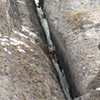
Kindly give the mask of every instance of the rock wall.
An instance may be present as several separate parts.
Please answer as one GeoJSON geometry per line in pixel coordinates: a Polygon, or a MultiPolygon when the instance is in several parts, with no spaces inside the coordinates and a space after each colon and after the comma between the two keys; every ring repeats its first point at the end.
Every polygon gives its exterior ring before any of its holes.
{"type": "MultiPolygon", "coordinates": [[[[46,15],[47,20],[48,20],[51,32],[52,38],[54,42],[58,52],[59,60],[60,64],[61,64],[63,69],[65,70],[66,76],[69,82],[71,90],[72,95],[73,93],[74,98],[85,94],[90,92],[91,91],[95,91],[100,92],[100,88],[99,90],[100,84],[100,47],[99,49],[100,41],[100,16],[100,8],[99,10],[100,5],[100,1],[98,0],[73,0],[45,0],[44,3],[44,11],[46,15]]],[[[99,93],[99,97],[96,97],[96,95],[93,95],[96,100],[100,100],[98,98],[100,98],[100,94],[99,93]]],[[[94,100],[87,97],[87,98],[81,100],[94,100]]],[[[76,99],[74,100],[78,100],[80,99],[76,99]]]]}
{"type": "Polygon", "coordinates": [[[100,100],[100,91],[97,91],[93,90],[95,91],[89,92],[79,97],[74,99],[75,100],[100,100]]]}
{"type": "Polygon", "coordinates": [[[65,98],[61,89],[58,83],[57,77],[54,73],[55,71],[50,61],[44,52],[40,45],[45,45],[40,37],[43,32],[41,27],[40,27],[36,13],[34,1],[30,0],[0,0],[0,100],[65,100],[65,98]]]}

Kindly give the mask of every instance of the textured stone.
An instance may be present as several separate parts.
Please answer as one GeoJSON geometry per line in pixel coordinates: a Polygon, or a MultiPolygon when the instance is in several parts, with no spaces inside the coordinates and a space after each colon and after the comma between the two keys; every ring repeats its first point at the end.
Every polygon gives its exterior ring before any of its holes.
{"type": "Polygon", "coordinates": [[[80,97],[73,99],[76,100],[100,100],[100,91],[93,91],[88,93],[87,93],[80,97]]]}
{"type": "Polygon", "coordinates": [[[42,40],[40,37],[43,32],[38,22],[36,14],[35,5],[33,1],[31,0],[0,0],[0,100],[65,100],[63,93],[58,83],[57,77],[55,76],[53,67],[51,63],[46,55],[40,45],[43,47],[44,45],[42,40]]]}
{"type": "Polygon", "coordinates": [[[73,93],[75,97],[82,95],[87,92],[95,89],[99,87],[100,87],[100,46],[99,48],[100,42],[100,1],[98,0],[59,0],[59,2],[56,2],[56,0],[45,0],[44,3],[44,9],[46,16],[47,20],[48,20],[51,32],[52,37],[58,52],[59,58],[61,60],[59,60],[63,67],[65,71],[73,93]]]}

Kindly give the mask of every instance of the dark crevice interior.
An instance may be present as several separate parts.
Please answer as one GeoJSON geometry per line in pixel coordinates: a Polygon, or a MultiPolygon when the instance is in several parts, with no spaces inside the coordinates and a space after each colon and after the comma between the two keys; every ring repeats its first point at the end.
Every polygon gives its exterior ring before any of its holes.
{"type": "MultiPolygon", "coordinates": [[[[65,58],[63,57],[64,54],[63,54],[63,51],[60,48],[59,44],[58,43],[56,39],[55,36],[53,36],[53,34],[51,34],[51,37],[55,47],[56,47],[57,51],[56,50],[57,60],[58,60],[58,63],[60,65],[60,70],[64,70],[65,74],[66,74],[66,80],[68,80],[68,83],[69,83],[69,91],[70,91],[70,94],[73,100],[73,98],[80,96],[80,93],[76,89],[74,83],[73,75],[71,73],[69,69],[68,63],[64,60],[65,58]]],[[[38,7],[41,7],[43,9],[43,2],[44,0],[39,0],[40,2],[39,2],[39,6],[38,7]]],[[[42,27],[39,17],[38,17],[38,14],[37,15],[39,22],[40,23],[41,27],[42,27]]],[[[46,37],[45,34],[40,34],[43,35],[45,37],[45,41],[46,41],[46,37]]],[[[36,12],[37,13],[37,11],[36,12]]],[[[44,39],[43,39],[44,40],[44,39]]],[[[46,42],[45,42],[46,43],[46,42]]],[[[47,51],[48,51],[48,50],[47,51]]],[[[58,76],[57,76],[58,77],[58,76]]],[[[59,79],[59,78],[58,79],[59,79]]]]}
{"type": "Polygon", "coordinates": [[[57,50],[56,54],[57,56],[58,62],[60,66],[61,70],[63,69],[66,75],[66,78],[69,84],[69,89],[71,97],[74,98],[80,96],[80,94],[76,89],[74,84],[74,80],[73,77],[74,77],[70,71],[68,63],[64,60],[67,59],[62,56],[64,55],[62,50],[59,48],[61,48],[58,43],[56,39],[52,34],[51,36],[52,40],[57,50]]]}

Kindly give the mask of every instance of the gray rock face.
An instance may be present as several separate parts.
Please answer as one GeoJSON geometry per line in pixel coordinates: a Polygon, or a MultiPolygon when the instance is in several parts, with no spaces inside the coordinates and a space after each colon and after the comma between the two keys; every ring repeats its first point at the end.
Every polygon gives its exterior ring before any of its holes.
{"type": "Polygon", "coordinates": [[[38,22],[36,14],[35,5],[33,1],[31,0],[0,0],[0,100],[65,100],[63,93],[59,86],[58,81],[54,73],[54,70],[52,65],[48,58],[44,52],[41,48],[40,45],[44,45],[42,41],[39,36],[41,32],[42,34],[42,30],[38,22]]]}
{"type": "MultiPolygon", "coordinates": [[[[55,43],[55,45],[58,51],[58,55],[60,56],[60,62],[65,70],[67,77],[71,86],[71,88],[75,97],[78,96],[82,95],[88,92],[100,87],[100,1],[98,0],[73,0],[45,0],[44,3],[44,9],[46,16],[47,20],[48,20],[51,32],[52,37],[55,43]]],[[[81,99],[84,100],[90,100],[88,99],[81,99]]],[[[99,99],[95,99],[98,100],[100,100],[99,99]]],[[[99,97],[100,98],[100,94],[99,97]]]]}
{"type": "Polygon", "coordinates": [[[88,93],[87,93],[80,97],[73,100],[100,100],[100,91],[93,91],[88,93]]]}

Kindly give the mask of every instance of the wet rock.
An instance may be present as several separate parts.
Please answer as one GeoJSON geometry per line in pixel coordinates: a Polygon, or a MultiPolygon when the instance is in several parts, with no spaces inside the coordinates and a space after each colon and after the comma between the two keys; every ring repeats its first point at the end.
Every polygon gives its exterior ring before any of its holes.
{"type": "MultiPolygon", "coordinates": [[[[51,32],[52,38],[58,51],[59,61],[63,68],[65,72],[71,88],[71,93],[76,97],[84,94],[99,87],[100,87],[100,72],[99,74],[100,68],[100,28],[99,24],[100,20],[100,11],[99,7],[100,5],[100,1],[98,0],[86,0],[82,1],[78,0],[66,0],[47,0],[45,1],[44,2],[44,11],[46,15],[47,20],[48,20],[51,32]]],[[[85,100],[87,99],[83,99],[81,100],[85,100]]]]}
{"type": "Polygon", "coordinates": [[[44,52],[40,45],[44,45],[42,40],[40,37],[43,32],[38,22],[36,14],[35,5],[33,1],[31,0],[1,0],[0,3],[0,100],[59,100],[65,100],[63,93],[58,83],[57,77],[55,76],[53,67],[50,61],[44,52]]]}

